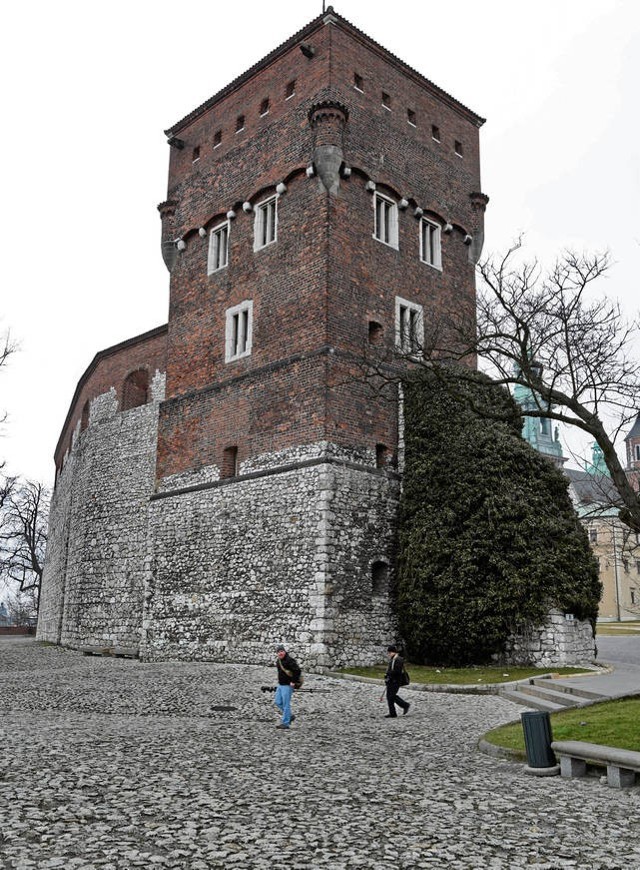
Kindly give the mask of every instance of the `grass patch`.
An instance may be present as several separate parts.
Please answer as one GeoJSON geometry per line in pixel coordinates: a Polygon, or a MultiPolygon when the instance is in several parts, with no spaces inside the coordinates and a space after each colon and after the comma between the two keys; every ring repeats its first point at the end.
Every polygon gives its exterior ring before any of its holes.
{"type": "MultiPolygon", "coordinates": [[[[412,683],[442,685],[448,684],[457,685],[486,684],[502,683],[535,677],[550,671],[529,667],[480,667],[458,668],[437,668],[430,666],[413,665],[407,662],[407,667],[412,683]]],[[[346,668],[340,672],[361,676],[379,679],[383,679],[386,669],[386,664],[372,667],[346,668]]],[[[584,669],[578,668],[566,667],[552,670],[553,674],[572,675],[584,673],[584,669]]]]}
{"type": "Polygon", "coordinates": [[[598,623],[596,629],[596,635],[605,636],[614,636],[640,634],[640,621],[627,621],[629,622],[615,623],[598,623]]]}
{"type": "MultiPolygon", "coordinates": [[[[624,749],[640,751],[640,736],[638,725],[640,718],[640,697],[621,700],[603,702],[584,708],[575,708],[554,713],[550,716],[553,740],[579,740],[624,749]]],[[[523,752],[525,748],[521,722],[497,728],[484,735],[484,739],[492,744],[523,752]]]]}

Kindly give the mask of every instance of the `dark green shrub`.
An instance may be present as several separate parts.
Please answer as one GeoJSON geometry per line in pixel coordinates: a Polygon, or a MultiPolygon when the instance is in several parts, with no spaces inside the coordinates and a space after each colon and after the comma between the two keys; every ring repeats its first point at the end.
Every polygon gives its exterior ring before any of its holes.
{"type": "Polygon", "coordinates": [[[597,564],[569,499],[567,478],[521,438],[521,412],[507,392],[480,374],[458,378],[454,368],[436,373],[425,369],[415,373],[405,382],[405,466],[400,528],[397,604],[400,627],[410,657],[414,662],[450,665],[482,664],[501,651],[509,634],[542,621],[552,606],[595,621],[601,592],[597,564]]]}

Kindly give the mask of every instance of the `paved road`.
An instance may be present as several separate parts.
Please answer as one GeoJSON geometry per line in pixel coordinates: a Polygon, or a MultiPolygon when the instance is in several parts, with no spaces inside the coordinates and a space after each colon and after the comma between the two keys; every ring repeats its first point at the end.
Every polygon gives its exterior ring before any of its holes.
{"type": "Polygon", "coordinates": [[[300,868],[405,868],[591,868],[640,868],[640,792],[608,789],[596,779],[570,781],[527,777],[520,765],[483,756],[475,751],[476,739],[488,728],[518,717],[511,703],[492,696],[468,696],[406,692],[412,704],[409,716],[386,721],[377,686],[310,676],[306,685],[320,691],[295,697],[297,720],[290,732],[278,732],[270,697],[258,689],[275,678],[273,670],[257,667],[172,663],[145,665],[129,660],[93,658],[21,640],[0,641],[0,867],[4,870],[130,870],[134,868],[296,870],[300,868]]]}
{"type": "Polygon", "coordinates": [[[597,640],[598,652],[598,661],[609,662],[621,662],[640,666],[640,634],[626,636],[598,636],[597,640]]]}

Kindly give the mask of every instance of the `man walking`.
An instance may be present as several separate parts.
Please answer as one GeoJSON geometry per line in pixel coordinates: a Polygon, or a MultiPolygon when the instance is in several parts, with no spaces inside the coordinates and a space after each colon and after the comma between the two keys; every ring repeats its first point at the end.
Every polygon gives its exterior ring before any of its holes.
{"type": "Polygon", "coordinates": [[[291,700],[294,688],[301,684],[301,669],[295,660],[288,653],[283,645],[277,645],[276,650],[277,657],[276,662],[278,673],[278,685],[275,697],[275,703],[282,713],[282,719],[277,728],[285,730],[289,729],[291,723],[295,718],[291,713],[291,700]]]}
{"type": "Polygon", "coordinates": [[[385,677],[387,701],[389,712],[384,718],[396,718],[397,716],[395,705],[398,705],[403,711],[403,715],[407,714],[409,710],[410,704],[399,697],[397,693],[402,684],[402,676],[404,669],[404,660],[398,653],[396,645],[388,645],[387,652],[389,661],[385,677]]]}

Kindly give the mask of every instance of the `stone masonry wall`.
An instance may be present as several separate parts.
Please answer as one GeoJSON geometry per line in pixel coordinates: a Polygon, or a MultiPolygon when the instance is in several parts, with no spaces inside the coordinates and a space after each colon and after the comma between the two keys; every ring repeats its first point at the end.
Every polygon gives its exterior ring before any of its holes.
{"type": "Polygon", "coordinates": [[[372,595],[371,564],[382,559],[392,564],[394,524],[398,485],[393,474],[326,456],[320,459],[312,448],[304,459],[295,451],[296,463],[281,464],[280,468],[255,470],[242,477],[160,494],[150,502],[149,549],[142,655],[147,661],[171,658],[263,663],[272,660],[274,644],[284,641],[306,667],[375,662],[381,658],[381,647],[395,632],[388,594],[372,595]]]}
{"type": "Polygon", "coordinates": [[[532,665],[543,668],[579,665],[594,662],[596,655],[595,640],[590,622],[572,619],[568,620],[559,610],[552,610],[547,621],[544,625],[532,627],[528,632],[509,638],[501,662],[505,664],[518,665],[532,665]]]}
{"type": "Polygon", "coordinates": [[[77,425],[69,455],[59,478],[52,506],[50,525],[51,531],[43,588],[43,598],[37,638],[73,647],[90,646],[138,649],[141,629],[144,568],[147,532],[148,500],[154,481],[157,434],[158,404],[164,393],[164,376],[157,372],[152,387],[153,402],[123,412],[119,411],[114,389],[91,401],[89,425],[82,433],[77,425]]]}

